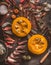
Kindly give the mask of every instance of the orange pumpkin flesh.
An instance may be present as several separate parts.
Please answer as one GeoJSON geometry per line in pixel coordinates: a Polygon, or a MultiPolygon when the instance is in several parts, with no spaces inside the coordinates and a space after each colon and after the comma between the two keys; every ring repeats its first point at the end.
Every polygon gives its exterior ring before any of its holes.
{"type": "Polygon", "coordinates": [[[31,24],[29,20],[27,18],[23,17],[19,17],[15,19],[12,24],[12,32],[18,36],[20,37],[24,37],[24,36],[28,35],[28,34],[31,30],[31,24]]]}
{"type": "Polygon", "coordinates": [[[47,41],[45,37],[41,35],[37,34],[35,35],[33,35],[28,41],[28,47],[29,51],[33,53],[33,54],[37,54],[38,55],[43,53],[43,51],[44,53],[47,48],[47,41]]]}

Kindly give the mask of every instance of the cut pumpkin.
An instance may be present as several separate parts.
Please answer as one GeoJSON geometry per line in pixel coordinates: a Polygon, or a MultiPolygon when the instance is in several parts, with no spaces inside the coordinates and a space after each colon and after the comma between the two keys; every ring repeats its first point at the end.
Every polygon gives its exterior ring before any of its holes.
{"type": "Polygon", "coordinates": [[[12,24],[12,32],[18,36],[21,37],[27,36],[31,30],[31,24],[29,20],[27,18],[23,17],[19,17],[15,19],[12,24]]]}
{"type": "Polygon", "coordinates": [[[44,52],[45,52],[46,48],[47,50],[47,45],[48,47],[47,41],[45,37],[39,34],[35,34],[37,35],[33,35],[28,41],[28,47],[29,51],[33,53],[34,54],[38,54],[36,55],[41,54],[44,52]]]}

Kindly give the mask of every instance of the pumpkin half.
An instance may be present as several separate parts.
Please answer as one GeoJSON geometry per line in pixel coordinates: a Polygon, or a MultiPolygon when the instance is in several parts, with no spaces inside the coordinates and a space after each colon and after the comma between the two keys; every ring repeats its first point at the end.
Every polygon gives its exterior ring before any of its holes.
{"type": "Polygon", "coordinates": [[[44,53],[47,48],[47,41],[45,37],[39,34],[35,34],[37,35],[33,35],[28,41],[28,47],[29,51],[33,53],[33,54],[37,54],[38,55],[43,53],[43,51],[44,53]]]}
{"type": "Polygon", "coordinates": [[[31,30],[31,24],[29,20],[27,18],[23,17],[19,17],[15,19],[12,24],[12,32],[17,35],[17,36],[22,37],[26,36],[31,30]]]}

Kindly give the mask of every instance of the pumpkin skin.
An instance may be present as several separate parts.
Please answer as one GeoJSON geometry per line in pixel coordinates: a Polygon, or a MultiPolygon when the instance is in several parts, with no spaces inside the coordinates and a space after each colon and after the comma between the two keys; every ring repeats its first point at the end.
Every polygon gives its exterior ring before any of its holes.
{"type": "Polygon", "coordinates": [[[28,49],[31,53],[39,55],[40,54],[44,53],[47,48],[48,44],[46,38],[43,36],[39,34],[35,34],[37,35],[33,35],[28,41],[28,49]]]}
{"type": "Polygon", "coordinates": [[[15,35],[16,33],[16,36],[23,37],[27,36],[31,30],[31,24],[29,20],[27,18],[23,17],[19,17],[15,19],[12,24],[12,31],[15,35]]]}

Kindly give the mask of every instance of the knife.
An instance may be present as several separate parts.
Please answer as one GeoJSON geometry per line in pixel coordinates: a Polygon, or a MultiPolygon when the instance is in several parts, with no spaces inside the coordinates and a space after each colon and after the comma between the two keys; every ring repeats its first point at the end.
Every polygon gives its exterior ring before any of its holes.
{"type": "Polygon", "coordinates": [[[51,46],[48,50],[48,51],[40,61],[40,63],[43,63],[51,52],[51,46]]]}

